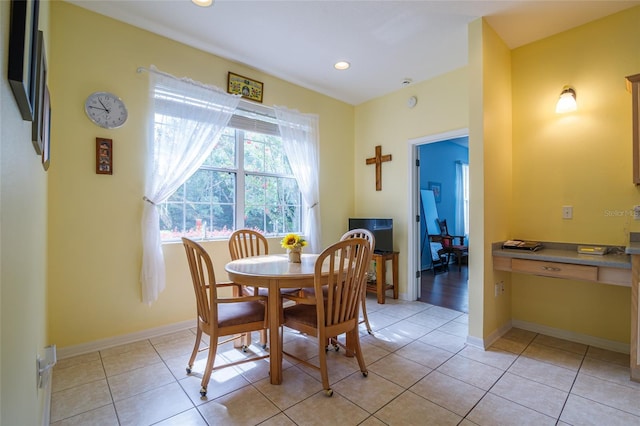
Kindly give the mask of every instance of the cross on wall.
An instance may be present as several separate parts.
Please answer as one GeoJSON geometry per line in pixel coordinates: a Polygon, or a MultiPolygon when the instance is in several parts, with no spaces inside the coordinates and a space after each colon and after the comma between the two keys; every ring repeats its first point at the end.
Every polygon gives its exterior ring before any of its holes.
{"type": "Polygon", "coordinates": [[[368,165],[375,164],[376,172],[375,171],[376,177],[376,191],[381,191],[382,187],[382,183],[381,168],[383,162],[387,162],[392,160],[391,154],[383,155],[381,153],[381,145],[375,146],[375,157],[367,158],[365,163],[368,165]]]}

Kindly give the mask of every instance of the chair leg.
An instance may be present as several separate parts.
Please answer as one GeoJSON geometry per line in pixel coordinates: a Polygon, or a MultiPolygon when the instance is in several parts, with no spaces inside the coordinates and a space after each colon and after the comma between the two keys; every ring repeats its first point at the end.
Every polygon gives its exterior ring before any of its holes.
{"type": "Polygon", "coordinates": [[[327,356],[324,343],[325,343],[330,339],[325,336],[320,332],[317,337],[318,338],[319,358],[320,369],[323,386],[326,395],[330,397],[333,395],[333,390],[330,388],[329,383],[327,367],[327,356]]]}
{"type": "Polygon", "coordinates": [[[195,341],[193,350],[186,369],[187,374],[191,374],[192,368],[199,349],[200,344],[202,335],[202,330],[198,327],[196,335],[196,339],[195,341]]]}
{"type": "Polygon", "coordinates": [[[264,350],[265,349],[266,349],[268,344],[267,335],[267,331],[266,329],[264,330],[260,330],[260,344],[264,350]]]}
{"type": "Polygon", "coordinates": [[[355,354],[357,360],[362,374],[364,377],[368,377],[368,373],[362,352],[359,339],[359,334],[357,328],[348,332],[348,339],[353,342],[353,346],[351,349],[355,354]]]}
{"type": "Polygon", "coordinates": [[[209,351],[206,365],[201,384],[201,388],[200,393],[202,397],[206,396],[208,383],[210,379],[212,373],[216,355],[217,351],[218,339],[210,335],[210,340],[209,351]]]}
{"type": "Polygon", "coordinates": [[[367,331],[369,334],[373,334],[372,331],[368,318],[367,314],[366,305],[366,291],[362,294],[361,303],[363,318],[363,322],[365,323],[367,331]]]}

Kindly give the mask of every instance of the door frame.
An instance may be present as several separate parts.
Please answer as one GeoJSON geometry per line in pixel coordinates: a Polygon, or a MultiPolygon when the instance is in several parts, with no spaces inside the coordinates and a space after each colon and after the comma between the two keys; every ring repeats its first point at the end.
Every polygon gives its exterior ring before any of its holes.
{"type": "Polygon", "coordinates": [[[468,128],[462,128],[446,132],[424,136],[408,140],[408,156],[409,165],[408,169],[409,177],[408,215],[407,250],[408,255],[407,286],[407,296],[409,300],[419,300],[421,288],[420,285],[420,240],[419,236],[420,232],[420,222],[415,220],[420,214],[420,204],[419,181],[420,176],[419,169],[417,162],[419,158],[418,146],[424,144],[440,142],[461,137],[469,136],[469,132],[468,128]]]}

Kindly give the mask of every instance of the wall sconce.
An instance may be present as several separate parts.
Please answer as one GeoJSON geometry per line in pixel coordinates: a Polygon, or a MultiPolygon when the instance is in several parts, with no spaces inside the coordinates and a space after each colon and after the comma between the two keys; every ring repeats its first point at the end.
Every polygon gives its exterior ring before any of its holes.
{"type": "Polygon", "coordinates": [[[556,108],[556,113],[562,113],[571,112],[577,110],[576,95],[575,89],[569,86],[564,86],[557,103],[556,108]]]}

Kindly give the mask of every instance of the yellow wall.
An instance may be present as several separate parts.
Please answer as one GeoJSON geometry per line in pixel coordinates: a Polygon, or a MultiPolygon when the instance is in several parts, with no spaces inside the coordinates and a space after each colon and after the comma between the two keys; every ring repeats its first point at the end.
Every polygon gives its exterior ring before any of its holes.
{"type": "Polygon", "coordinates": [[[498,330],[508,325],[511,315],[510,296],[511,292],[509,276],[505,274],[495,274],[492,267],[491,242],[505,240],[509,230],[509,217],[511,205],[511,134],[512,130],[511,101],[511,52],[484,19],[473,21],[469,27],[470,77],[470,115],[471,119],[469,140],[470,204],[469,335],[473,338],[494,339],[498,330]],[[505,292],[497,298],[494,293],[494,284],[499,281],[505,282],[505,292]]]}
{"type": "MultiPolygon", "coordinates": [[[[31,122],[23,121],[7,79],[7,65],[11,3],[3,0],[0,4],[0,61],[3,72],[0,84],[0,301],[0,425],[42,425],[43,406],[45,402],[45,392],[36,386],[36,357],[43,354],[43,347],[51,343],[46,334],[46,309],[47,277],[46,273],[47,185],[47,176],[31,143],[31,122]]],[[[42,2],[40,8],[39,28],[43,30],[48,44],[49,14],[48,2],[42,2]]]]}
{"type": "Polygon", "coordinates": [[[461,68],[425,82],[415,84],[388,95],[364,103],[356,107],[355,122],[355,157],[352,167],[355,174],[355,215],[361,217],[391,217],[394,222],[394,250],[399,251],[399,289],[401,296],[407,293],[408,243],[408,220],[409,196],[408,190],[410,173],[414,172],[413,167],[409,165],[409,140],[425,136],[466,128],[468,124],[468,77],[466,68],[461,68]],[[365,159],[375,156],[375,145],[381,145],[383,155],[392,154],[392,161],[382,163],[382,191],[375,191],[375,165],[366,165],[365,159]],[[411,96],[417,96],[419,103],[412,109],[407,108],[406,101],[411,96]]]}
{"type": "MultiPolygon", "coordinates": [[[[512,52],[513,86],[513,213],[510,237],[548,241],[600,244],[626,245],[629,231],[640,231],[640,222],[634,222],[630,214],[631,206],[640,204],[639,189],[632,183],[631,136],[631,94],[626,91],[624,77],[640,71],[640,6],[603,19],[517,49],[512,52]],[[562,115],[555,114],[554,106],[565,83],[574,86],[577,92],[578,112],[562,115]],[[562,205],[572,205],[574,218],[566,221],[561,218],[562,205]]],[[[620,342],[629,342],[630,289],[626,288],[523,276],[513,274],[513,318],[534,323],[620,342]]]]}
{"type": "MultiPolygon", "coordinates": [[[[265,83],[264,105],[283,105],[320,116],[320,176],[322,235],[323,246],[337,239],[346,229],[346,220],[353,212],[353,131],[354,110],[351,106],[256,71],[63,2],[54,2],[51,6],[52,36],[50,76],[51,95],[54,100],[52,132],[52,164],[49,174],[49,323],[51,340],[64,347],[127,334],[195,318],[192,289],[182,246],[178,244],[166,244],[167,286],[157,302],[149,306],[141,302],[139,278],[141,261],[140,217],[142,208],[146,107],[148,92],[148,73],[135,73],[138,67],[156,65],[161,71],[225,88],[228,70],[252,77],[265,83]],[[129,110],[129,121],[120,129],[106,130],[93,125],[86,117],[82,107],[86,98],[93,91],[111,91],[123,98],[129,110]],[[95,137],[112,138],[114,146],[114,172],[112,176],[95,174],[95,137]]],[[[218,279],[227,280],[222,266],[228,259],[227,241],[206,243],[213,256],[218,279]]],[[[273,240],[272,251],[281,250],[273,240]]]]}

